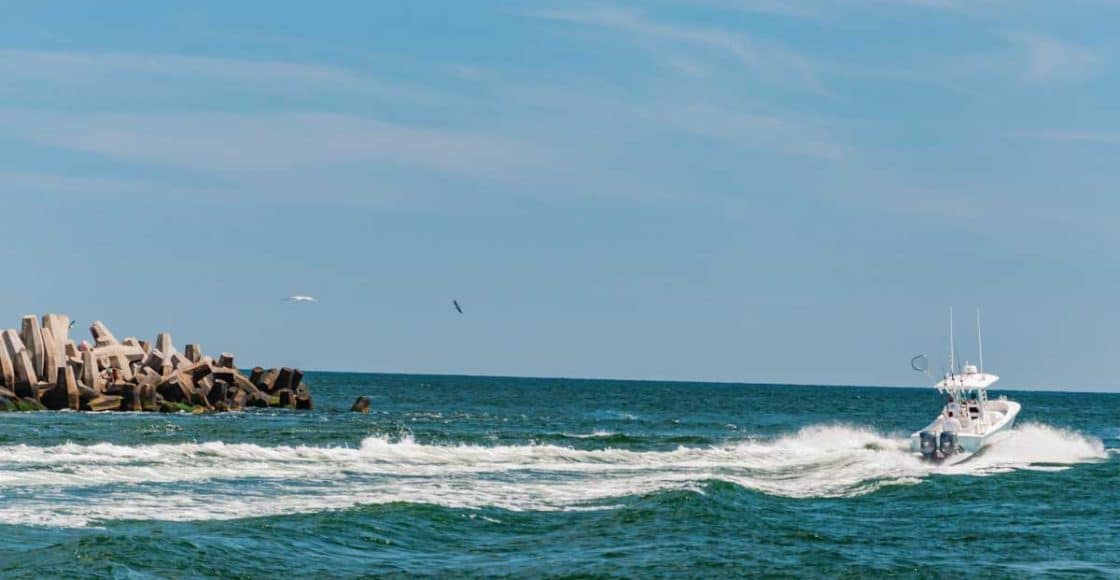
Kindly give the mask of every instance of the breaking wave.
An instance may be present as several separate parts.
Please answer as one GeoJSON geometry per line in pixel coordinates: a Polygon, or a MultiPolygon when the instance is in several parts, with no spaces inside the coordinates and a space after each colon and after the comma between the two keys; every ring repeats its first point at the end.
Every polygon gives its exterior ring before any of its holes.
{"type": "Polygon", "coordinates": [[[1001,436],[969,461],[946,467],[924,463],[908,452],[908,440],[849,426],[813,426],[777,439],[741,441],[717,447],[680,447],[674,451],[582,450],[553,445],[427,445],[408,439],[366,438],[359,447],[274,447],[216,442],[128,446],[118,445],[0,446],[0,523],[84,526],[112,520],[194,520],[227,519],[340,509],[357,505],[402,502],[461,508],[491,507],[535,511],[608,509],[628,496],[667,490],[703,490],[706,482],[720,480],[762,493],[788,497],[845,497],[870,493],[886,485],[913,484],[932,475],[988,475],[1018,469],[1053,469],[1108,457],[1102,442],[1080,434],[1039,424],[1026,424],[1001,436]]]}

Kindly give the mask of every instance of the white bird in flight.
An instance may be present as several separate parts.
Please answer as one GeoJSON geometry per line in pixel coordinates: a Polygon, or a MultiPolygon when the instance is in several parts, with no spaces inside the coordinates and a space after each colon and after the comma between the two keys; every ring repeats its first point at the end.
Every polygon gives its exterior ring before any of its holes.
{"type": "Polygon", "coordinates": [[[313,303],[318,301],[315,297],[304,295],[294,295],[287,298],[286,301],[291,302],[304,302],[313,303]]]}

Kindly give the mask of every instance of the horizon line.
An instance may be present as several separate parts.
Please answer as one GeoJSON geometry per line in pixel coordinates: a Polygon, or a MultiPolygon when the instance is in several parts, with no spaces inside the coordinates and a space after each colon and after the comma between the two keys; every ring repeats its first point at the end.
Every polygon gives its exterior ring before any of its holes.
{"type": "MultiPolygon", "coordinates": [[[[665,383],[758,386],[817,387],[903,389],[915,389],[934,388],[928,385],[851,384],[824,384],[789,382],[760,382],[723,380],[675,379],[559,376],[490,374],[454,373],[422,372],[354,371],[349,371],[314,369],[300,369],[306,372],[328,374],[356,374],[434,377],[493,378],[506,379],[594,381],[600,380],[641,383],[665,383]]],[[[995,391],[1016,392],[1120,395],[1120,391],[1057,390],[1042,388],[1019,388],[1001,389],[995,391]]]]}

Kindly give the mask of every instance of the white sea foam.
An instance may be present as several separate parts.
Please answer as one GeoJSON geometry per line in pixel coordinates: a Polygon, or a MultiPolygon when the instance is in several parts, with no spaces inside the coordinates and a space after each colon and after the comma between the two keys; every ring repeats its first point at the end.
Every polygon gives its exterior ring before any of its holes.
{"type": "Polygon", "coordinates": [[[989,475],[1013,469],[1058,467],[1108,457],[1101,442],[1076,433],[1032,423],[1009,432],[971,460],[948,468],[923,463],[907,451],[907,441],[848,426],[816,426],[773,440],[747,440],[719,447],[681,447],[673,451],[581,450],[552,445],[498,446],[426,445],[407,439],[366,438],[359,447],[273,447],[215,442],[133,446],[107,444],[40,447],[21,445],[0,447],[0,523],[86,526],[100,521],[130,519],[188,520],[223,519],[340,509],[356,505],[406,502],[468,508],[491,506],[512,510],[569,510],[604,509],[617,505],[620,498],[664,490],[702,490],[705,481],[721,480],[764,493],[789,497],[842,497],[869,493],[885,485],[915,484],[932,475],[989,475]]]}

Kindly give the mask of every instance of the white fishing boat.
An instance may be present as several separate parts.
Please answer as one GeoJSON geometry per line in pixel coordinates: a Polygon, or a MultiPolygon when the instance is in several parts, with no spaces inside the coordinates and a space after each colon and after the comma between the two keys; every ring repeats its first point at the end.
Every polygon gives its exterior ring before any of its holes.
{"type": "MultiPolygon", "coordinates": [[[[911,435],[911,451],[930,461],[944,461],[957,462],[980,450],[995,434],[1011,428],[1021,408],[1020,404],[1002,397],[989,399],[988,390],[1000,377],[983,371],[983,353],[978,310],[977,315],[977,330],[980,366],[966,363],[958,371],[955,367],[955,349],[952,327],[952,315],[950,310],[950,370],[933,386],[947,399],[941,413],[927,426],[911,435]]],[[[911,361],[916,370],[926,371],[916,363],[925,356],[920,356],[911,361]]]]}

